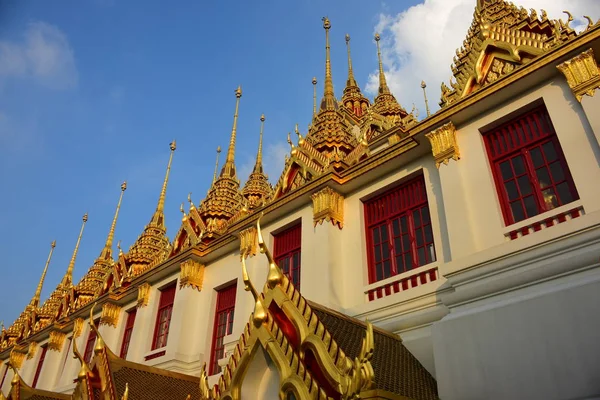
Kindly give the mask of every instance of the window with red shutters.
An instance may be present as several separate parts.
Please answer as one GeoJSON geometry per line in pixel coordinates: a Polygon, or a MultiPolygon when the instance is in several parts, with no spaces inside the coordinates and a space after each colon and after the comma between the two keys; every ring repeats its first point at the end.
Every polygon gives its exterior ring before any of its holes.
{"type": "Polygon", "coordinates": [[[2,389],[2,387],[4,383],[9,367],[7,363],[5,363],[4,368],[5,366],[4,371],[2,377],[2,379],[0,381],[0,392],[2,389]]]}
{"type": "Polygon", "coordinates": [[[223,341],[224,337],[232,333],[236,293],[237,284],[234,284],[218,291],[217,294],[217,302],[215,316],[210,365],[209,375],[218,374],[221,370],[218,362],[224,355],[224,345],[223,341]]]}
{"type": "Polygon", "coordinates": [[[166,346],[169,332],[169,328],[172,314],[173,307],[176,288],[176,284],[175,283],[160,291],[161,293],[154,334],[152,345],[152,350],[154,350],[166,346]]]}
{"type": "Polygon", "coordinates": [[[297,289],[300,290],[300,276],[301,254],[301,223],[274,235],[274,258],[276,263],[289,278],[297,289]]]}
{"type": "Polygon", "coordinates": [[[436,259],[431,220],[423,175],[364,202],[366,224],[370,283],[376,282],[435,261],[436,259]]]}
{"type": "Polygon", "coordinates": [[[120,354],[120,358],[126,359],[133,329],[137,312],[137,308],[133,308],[133,309],[127,312],[127,318],[124,332],[120,354]]]}
{"type": "Polygon", "coordinates": [[[546,108],[540,107],[505,124],[485,134],[484,138],[506,225],[515,223],[579,199],[579,197],[563,153],[546,108]]]}
{"type": "Polygon", "coordinates": [[[39,377],[42,369],[46,354],[47,350],[47,345],[43,345],[41,349],[41,352],[32,384],[32,388],[36,388],[39,377]]]}
{"type": "MultiPolygon", "coordinates": [[[[92,357],[95,343],[97,335],[96,334],[94,330],[90,329],[90,330],[86,344],[84,355],[84,359],[86,363],[90,362],[92,357]]],[[[100,320],[98,319],[94,321],[96,327],[100,326],[99,325],[100,320]]]]}

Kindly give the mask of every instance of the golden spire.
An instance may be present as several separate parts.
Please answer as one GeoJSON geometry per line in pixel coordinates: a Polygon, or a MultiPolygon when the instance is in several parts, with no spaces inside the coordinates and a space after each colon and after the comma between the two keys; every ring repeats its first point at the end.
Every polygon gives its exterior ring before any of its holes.
{"type": "Polygon", "coordinates": [[[337,102],[335,96],[332,78],[331,69],[330,55],[329,32],[331,25],[330,21],[327,17],[323,17],[323,26],[325,30],[326,36],[326,66],[324,88],[324,95],[323,99],[321,103],[321,110],[333,110],[337,109],[337,102]]]}
{"type": "Polygon", "coordinates": [[[345,39],[347,47],[348,63],[348,73],[347,86],[358,86],[353,74],[351,55],[350,44],[350,35],[346,33],[345,38],[345,39]]]}
{"type": "Polygon", "coordinates": [[[383,67],[381,55],[379,42],[380,40],[380,36],[377,32],[374,37],[377,45],[377,50],[379,66],[379,94],[384,94],[390,93],[390,91],[387,85],[383,67]]]}
{"type": "Polygon", "coordinates": [[[76,245],[71,258],[67,271],[61,283],[62,283],[63,287],[70,287],[72,284],[72,275],[77,255],[80,243],[86,222],[88,221],[88,215],[89,214],[85,213],[82,219],[83,223],[77,240],[76,245]]]}
{"type": "Polygon", "coordinates": [[[229,146],[227,155],[225,163],[221,172],[221,176],[227,176],[235,179],[236,175],[234,160],[236,138],[237,124],[239,105],[240,100],[242,93],[241,86],[238,86],[235,92],[236,98],[236,103],[233,124],[229,146]]]}
{"type": "Polygon", "coordinates": [[[315,77],[312,78],[313,90],[313,116],[315,116],[317,111],[317,87],[316,89],[317,82],[317,78],[315,77]]]}
{"type": "Polygon", "coordinates": [[[424,98],[426,109],[427,117],[431,116],[426,92],[426,83],[423,79],[421,83],[421,87],[423,90],[424,98]]]}
{"type": "Polygon", "coordinates": [[[263,113],[260,118],[261,124],[259,138],[259,144],[256,161],[253,172],[256,173],[262,173],[263,171],[262,160],[262,154],[263,134],[265,117],[263,113]]]}
{"type": "Polygon", "coordinates": [[[122,201],[124,192],[127,188],[127,183],[123,182],[121,186],[121,191],[120,196],[113,219],[106,241],[105,245],[101,253],[99,258],[107,260],[112,258],[112,247],[116,225],[120,208],[122,201]]]}
{"type": "Polygon", "coordinates": [[[219,156],[221,152],[221,148],[222,147],[218,146],[216,151],[217,153],[215,167],[213,177],[213,185],[216,180],[218,168],[219,162],[219,156]]]}
{"type": "Polygon", "coordinates": [[[56,241],[51,242],[51,249],[46,262],[44,269],[36,290],[35,294],[30,303],[30,305],[36,308],[39,306],[40,298],[43,285],[43,284],[54,249],[56,245],[56,241]]]}
{"type": "Polygon", "coordinates": [[[159,198],[156,210],[154,214],[150,223],[160,227],[164,229],[164,207],[169,176],[173,158],[174,151],[176,150],[176,140],[170,143],[170,155],[168,163],[165,177],[159,198]]]}

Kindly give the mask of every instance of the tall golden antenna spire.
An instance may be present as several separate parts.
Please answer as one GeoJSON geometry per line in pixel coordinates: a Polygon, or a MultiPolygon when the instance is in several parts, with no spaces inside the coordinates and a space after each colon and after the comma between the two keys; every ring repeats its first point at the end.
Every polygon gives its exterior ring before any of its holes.
{"type": "Polygon", "coordinates": [[[263,171],[262,160],[262,156],[263,134],[265,117],[263,113],[260,118],[261,124],[259,138],[259,144],[256,161],[253,172],[256,173],[262,173],[263,171]]]}
{"type": "Polygon", "coordinates": [[[105,245],[101,253],[99,258],[107,260],[112,258],[112,247],[116,225],[123,197],[124,192],[127,188],[127,183],[126,181],[122,183],[120,197],[116,209],[105,245]]]}
{"type": "Polygon", "coordinates": [[[221,172],[221,176],[227,176],[232,178],[236,178],[236,173],[234,161],[237,126],[238,115],[239,105],[240,99],[242,95],[242,90],[240,85],[235,91],[236,99],[236,103],[233,124],[229,146],[227,155],[225,163],[221,172]]]}
{"type": "Polygon", "coordinates": [[[213,177],[213,185],[216,180],[219,162],[219,156],[221,152],[221,148],[219,145],[216,150],[217,153],[215,167],[213,177]]]}
{"type": "Polygon", "coordinates": [[[80,243],[83,233],[85,225],[88,220],[88,215],[89,214],[85,213],[82,219],[83,223],[77,240],[76,245],[71,258],[67,271],[61,282],[64,288],[72,286],[72,275],[77,255],[80,243]]]}
{"type": "Polygon", "coordinates": [[[431,114],[430,113],[426,91],[426,83],[423,79],[421,83],[421,88],[423,89],[424,99],[425,104],[426,108],[426,113],[428,118],[431,114]]]}
{"type": "Polygon", "coordinates": [[[358,85],[353,74],[350,45],[350,35],[346,33],[345,38],[347,48],[348,64],[348,73],[347,86],[358,86],[358,85]]]}
{"type": "Polygon", "coordinates": [[[315,116],[317,112],[317,87],[316,89],[317,82],[317,78],[315,77],[312,78],[313,90],[313,116],[315,116]]]}
{"type": "Polygon", "coordinates": [[[56,241],[51,242],[51,249],[48,256],[43,272],[37,287],[35,294],[30,303],[31,306],[37,308],[39,305],[41,293],[46,274],[51,260],[54,249],[56,245],[56,241]]]}
{"type": "Polygon", "coordinates": [[[167,167],[166,173],[161,191],[158,202],[156,210],[154,214],[150,223],[164,228],[164,207],[169,176],[173,158],[174,151],[176,150],[176,142],[174,139],[170,144],[170,155],[167,167]]]}
{"type": "Polygon", "coordinates": [[[321,110],[333,110],[337,109],[337,102],[335,96],[332,78],[331,69],[330,55],[329,32],[331,25],[330,21],[327,17],[323,17],[323,26],[325,30],[326,36],[326,65],[324,88],[324,95],[323,99],[321,103],[321,110]]]}
{"type": "Polygon", "coordinates": [[[390,91],[387,85],[383,67],[380,49],[379,40],[380,42],[380,37],[379,33],[376,33],[374,38],[376,42],[377,46],[377,50],[379,66],[379,94],[386,94],[390,93],[390,91]]]}

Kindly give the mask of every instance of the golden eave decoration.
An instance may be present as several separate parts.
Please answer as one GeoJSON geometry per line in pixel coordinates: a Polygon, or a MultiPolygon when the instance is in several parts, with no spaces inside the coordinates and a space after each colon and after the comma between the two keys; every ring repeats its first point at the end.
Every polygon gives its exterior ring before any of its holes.
{"type": "Polygon", "coordinates": [[[37,342],[33,341],[31,342],[30,342],[27,353],[27,359],[31,359],[35,356],[37,349],[38,345],[37,342]]]}
{"type": "Polygon", "coordinates": [[[100,321],[100,325],[108,325],[116,328],[118,323],[119,317],[121,311],[121,307],[115,304],[107,302],[103,304],[102,309],[100,321]]]}
{"type": "Polygon", "coordinates": [[[137,307],[139,308],[147,306],[149,302],[151,287],[149,283],[145,282],[145,283],[141,284],[138,288],[137,307]]]}
{"type": "Polygon", "coordinates": [[[430,141],[432,148],[432,152],[435,159],[436,167],[439,167],[443,162],[446,166],[451,158],[456,161],[461,158],[456,137],[456,129],[452,122],[448,122],[448,123],[425,135],[430,141]]]}
{"type": "Polygon", "coordinates": [[[18,351],[15,349],[12,350],[10,354],[10,362],[16,369],[20,369],[27,355],[25,352],[18,351]]]}
{"type": "Polygon", "coordinates": [[[565,77],[570,88],[577,99],[580,103],[584,95],[594,96],[596,90],[600,88],[600,69],[594,57],[593,49],[590,48],[571,59],[557,66],[559,70],[565,77]]]}
{"type": "Polygon", "coordinates": [[[257,232],[255,227],[253,226],[243,230],[239,233],[240,241],[240,253],[241,257],[245,258],[255,256],[257,253],[257,232]]]}
{"type": "Polygon", "coordinates": [[[81,334],[83,330],[83,327],[84,321],[82,318],[78,318],[74,320],[73,331],[73,337],[74,339],[78,338],[81,334]]]}
{"type": "Polygon", "coordinates": [[[204,270],[205,266],[199,262],[189,259],[181,262],[180,267],[181,269],[179,282],[180,284],[180,289],[189,286],[198,291],[201,291],[202,289],[204,274],[204,270]]]}
{"type": "Polygon", "coordinates": [[[50,332],[49,336],[48,349],[53,351],[60,352],[63,346],[66,336],[66,334],[60,331],[55,330],[50,332]]]}
{"type": "Polygon", "coordinates": [[[315,193],[311,196],[313,203],[313,219],[314,225],[321,224],[325,221],[330,221],[335,227],[336,225],[341,229],[343,228],[344,210],[344,197],[330,188],[327,187],[315,193]]]}

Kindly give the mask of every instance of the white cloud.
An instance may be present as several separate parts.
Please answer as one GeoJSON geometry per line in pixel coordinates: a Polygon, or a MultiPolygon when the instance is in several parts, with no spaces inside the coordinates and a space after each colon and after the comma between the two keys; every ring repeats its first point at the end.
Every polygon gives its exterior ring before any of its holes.
{"type": "Polygon", "coordinates": [[[287,142],[276,142],[272,143],[269,143],[264,150],[263,159],[264,172],[268,175],[269,181],[275,185],[280,177],[285,163],[285,156],[289,155],[290,147],[287,142]]]}
{"type": "Polygon", "coordinates": [[[53,89],[67,89],[76,86],[78,81],[78,74],[72,49],[65,34],[55,26],[42,22],[29,23],[22,41],[14,42],[5,40],[0,42],[0,79],[9,77],[32,78],[40,84],[53,89]]]}
{"type": "MultiPolygon", "coordinates": [[[[427,95],[432,112],[438,109],[441,82],[448,82],[451,75],[450,65],[455,54],[455,50],[461,46],[471,23],[476,0],[427,0],[395,15],[390,15],[384,12],[380,16],[374,31],[381,33],[383,60],[388,84],[400,103],[410,112],[413,102],[419,110],[420,119],[426,116],[425,107],[420,82],[424,79],[427,83],[427,95]]],[[[515,3],[528,9],[546,10],[550,19],[567,19],[561,10],[569,10],[576,19],[572,24],[575,28],[585,26],[581,19],[582,15],[589,15],[596,21],[600,16],[600,0],[516,0],[515,3]]],[[[376,70],[370,75],[366,90],[372,94],[376,94],[378,86],[378,74],[376,70]]]]}

